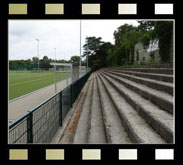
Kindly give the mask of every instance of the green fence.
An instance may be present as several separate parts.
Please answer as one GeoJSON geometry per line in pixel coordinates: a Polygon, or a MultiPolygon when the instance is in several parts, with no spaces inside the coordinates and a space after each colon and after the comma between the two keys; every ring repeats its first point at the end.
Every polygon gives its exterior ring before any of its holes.
{"type": "Polygon", "coordinates": [[[15,143],[19,144],[32,143],[48,143],[51,141],[59,127],[63,126],[62,125],[62,122],[68,112],[71,108],[74,102],[78,96],[81,90],[88,79],[90,75],[91,72],[88,72],[88,73],[64,89],[48,99],[33,109],[20,118],[9,125],[9,144],[13,144],[15,143]]]}

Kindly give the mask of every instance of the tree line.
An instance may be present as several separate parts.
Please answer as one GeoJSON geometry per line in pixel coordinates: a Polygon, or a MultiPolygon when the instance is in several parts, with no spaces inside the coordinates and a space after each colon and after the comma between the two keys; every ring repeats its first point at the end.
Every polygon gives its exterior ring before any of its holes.
{"type": "Polygon", "coordinates": [[[171,56],[170,48],[173,43],[173,21],[138,21],[139,25],[137,27],[129,24],[125,24],[117,28],[113,33],[115,42],[112,44],[109,42],[104,42],[101,37],[94,37],[96,36],[87,37],[84,46],[83,45],[84,50],[83,57],[88,57],[89,65],[93,70],[95,70],[103,67],[118,66],[134,64],[134,51],[135,45],[139,42],[143,43],[144,47],[148,46],[150,41],[155,39],[159,40],[159,44],[161,63],[169,63],[171,56]]]}
{"type": "MultiPolygon", "coordinates": [[[[9,70],[34,70],[38,68],[38,57],[33,57],[32,59],[24,60],[9,60],[9,70]]],[[[50,65],[51,62],[55,62],[55,60],[47,57],[48,56],[45,56],[41,59],[39,59],[39,67],[40,69],[49,70],[49,68],[50,68],[54,67],[50,65]]],[[[80,56],[75,55],[70,58],[70,60],[56,60],[57,63],[73,63],[79,65],[80,61],[80,56]]],[[[83,65],[85,65],[84,61],[82,64],[83,65]]]]}

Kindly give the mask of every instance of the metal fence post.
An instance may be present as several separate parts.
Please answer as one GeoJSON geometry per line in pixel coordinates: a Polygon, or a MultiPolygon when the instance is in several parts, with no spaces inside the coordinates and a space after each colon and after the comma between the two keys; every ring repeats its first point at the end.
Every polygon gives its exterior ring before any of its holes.
{"type": "Polygon", "coordinates": [[[30,112],[27,118],[27,143],[33,143],[33,126],[32,117],[32,115],[33,117],[32,112],[30,112]]]}
{"type": "Polygon", "coordinates": [[[62,92],[61,90],[60,94],[59,98],[60,96],[60,101],[59,114],[59,125],[62,126],[62,92]]]}
{"type": "Polygon", "coordinates": [[[70,89],[70,107],[72,107],[73,95],[73,84],[72,82],[70,89]]]}

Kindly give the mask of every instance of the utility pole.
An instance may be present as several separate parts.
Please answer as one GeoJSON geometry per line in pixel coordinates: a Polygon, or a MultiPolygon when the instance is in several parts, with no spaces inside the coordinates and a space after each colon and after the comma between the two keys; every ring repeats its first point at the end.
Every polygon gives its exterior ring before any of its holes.
{"type": "Polygon", "coordinates": [[[35,39],[37,40],[37,48],[38,60],[38,72],[39,70],[39,39],[35,39]]]}

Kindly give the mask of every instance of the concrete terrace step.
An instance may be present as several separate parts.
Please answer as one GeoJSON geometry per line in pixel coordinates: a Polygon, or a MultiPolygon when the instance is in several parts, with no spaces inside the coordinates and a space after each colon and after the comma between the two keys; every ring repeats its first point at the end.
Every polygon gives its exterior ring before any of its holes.
{"type": "Polygon", "coordinates": [[[116,72],[108,70],[108,72],[113,74],[114,75],[121,76],[119,77],[125,78],[138,83],[142,84],[154,89],[168,93],[172,95],[173,95],[173,85],[172,83],[162,82],[156,80],[152,80],[147,78],[142,78],[135,76],[130,75],[118,72],[116,72]]]}
{"type": "Polygon", "coordinates": [[[106,143],[106,137],[104,125],[103,115],[100,102],[100,98],[99,96],[97,82],[96,78],[96,74],[94,72],[93,85],[93,92],[91,108],[91,117],[89,123],[90,121],[90,126],[88,139],[88,143],[93,144],[99,144],[106,143]]]}
{"type": "Polygon", "coordinates": [[[102,82],[105,89],[110,97],[110,98],[114,104],[118,114],[129,137],[132,142],[135,143],[155,144],[161,144],[166,143],[149,125],[139,114],[138,116],[138,112],[134,110],[132,106],[125,100],[116,88],[110,84],[108,80],[101,74],[99,74],[99,76],[102,82]]]}
{"type": "Polygon", "coordinates": [[[91,107],[90,109],[92,102],[93,88],[93,84],[94,74],[93,74],[89,77],[91,77],[91,80],[86,97],[82,107],[82,111],[79,118],[77,125],[76,132],[75,130],[75,135],[73,141],[74,144],[84,144],[88,143],[88,135],[89,131],[88,133],[90,126],[90,121],[89,123],[91,116],[91,107]]]}
{"type": "Polygon", "coordinates": [[[151,78],[138,76],[138,74],[143,75],[157,75],[157,77],[173,77],[172,75],[158,74],[132,71],[126,70],[105,68],[91,74],[74,105],[70,112],[67,115],[64,121],[62,131],[60,131],[59,140],[57,143],[66,144],[128,144],[136,143],[145,144],[162,144],[173,143],[174,126],[173,109],[173,98],[171,90],[173,89],[173,84],[169,82],[164,82],[151,78]],[[166,89],[170,93],[162,92],[166,89]],[[127,74],[129,73],[134,73],[137,75],[127,74]]]}
{"type": "MultiPolygon", "coordinates": [[[[110,69],[111,71],[123,73],[130,75],[132,75],[140,77],[152,79],[165,82],[173,83],[173,77],[172,75],[160,74],[147,73],[139,72],[130,71],[122,70],[110,69]]],[[[106,68],[105,70],[110,70],[106,68]]]]}
{"type": "Polygon", "coordinates": [[[152,73],[165,74],[169,75],[173,75],[173,68],[115,68],[118,70],[123,70],[134,71],[139,72],[152,73]]]}
{"type": "Polygon", "coordinates": [[[159,106],[163,109],[171,113],[173,113],[173,97],[170,95],[164,92],[163,92],[153,89],[141,84],[138,84],[130,80],[125,79],[127,78],[122,78],[111,73],[104,71],[101,72],[109,76],[115,80],[126,86],[128,88],[134,91],[144,98],[149,100],[153,103],[159,106]]]}
{"type": "MultiPolygon", "coordinates": [[[[117,68],[173,68],[173,64],[154,64],[150,65],[146,65],[132,66],[121,66],[117,68]]],[[[114,68],[116,67],[111,67],[114,68]]]]}
{"type": "Polygon", "coordinates": [[[99,77],[97,75],[97,80],[99,92],[99,96],[101,101],[101,108],[103,112],[103,118],[105,126],[106,133],[107,143],[116,144],[127,144],[132,143],[128,136],[128,135],[124,128],[122,124],[122,122],[117,112],[113,103],[110,98],[101,81],[99,77]]]}
{"type": "Polygon", "coordinates": [[[68,128],[69,122],[70,122],[75,110],[76,110],[76,108],[79,104],[81,105],[83,103],[84,99],[86,96],[90,82],[91,82],[91,77],[93,76],[90,76],[88,80],[84,86],[82,90],[78,96],[78,97],[74,103],[73,106],[66,115],[62,122],[62,127],[60,127],[56,133],[55,137],[52,140],[50,144],[57,144],[64,143],[63,140],[63,136],[68,135],[65,133],[67,129],[65,128],[68,128]]]}
{"type": "MultiPolygon", "coordinates": [[[[84,103],[87,102],[87,98],[90,94],[91,95],[92,90],[89,89],[91,89],[92,81],[93,83],[92,79],[93,75],[91,75],[81,92],[83,92],[83,94],[80,98],[78,102],[79,103],[72,108],[74,108],[73,113],[70,118],[67,122],[67,126],[66,127],[61,135],[59,142],[61,144],[72,144],[74,140],[75,136],[75,133],[78,122],[79,117],[82,112],[83,114],[83,108],[82,108],[84,103]]],[[[82,138],[82,135],[81,133],[80,140],[84,140],[82,138]]],[[[82,131],[80,132],[82,133],[82,131]]]]}
{"type": "MultiPolygon", "coordinates": [[[[118,109],[120,109],[120,107],[124,109],[123,111],[125,111],[129,109],[131,109],[132,114],[130,117],[130,113],[128,119],[129,121],[133,116],[137,116],[138,116],[137,113],[162,137],[168,142],[171,143],[173,142],[173,115],[161,109],[157,106],[152,103],[148,100],[145,99],[139,95],[135,92],[129,89],[119,82],[115,80],[109,75],[100,72],[100,76],[103,80],[103,85],[106,86],[106,90],[108,90],[113,101],[118,109]],[[127,107],[126,101],[127,102],[131,105],[129,106],[127,107]],[[136,111],[135,115],[133,115],[135,113],[132,110],[136,110],[136,111]],[[113,92],[115,88],[116,92],[113,92]],[[131,106],[134,108],[130,108],[130,107],[131,106]]],[[[142,126],[139,130],[143,131],[143,127],[142,126]]],[[[148,135],[143,134],[145,135],[140,135],[143,136],[148,137],[148,135]]],[[[140,126],[140,123],[136,124],[140,126]]],[[[127,124],[129,122],[127,121],[126,121],[127,124]]]]}

